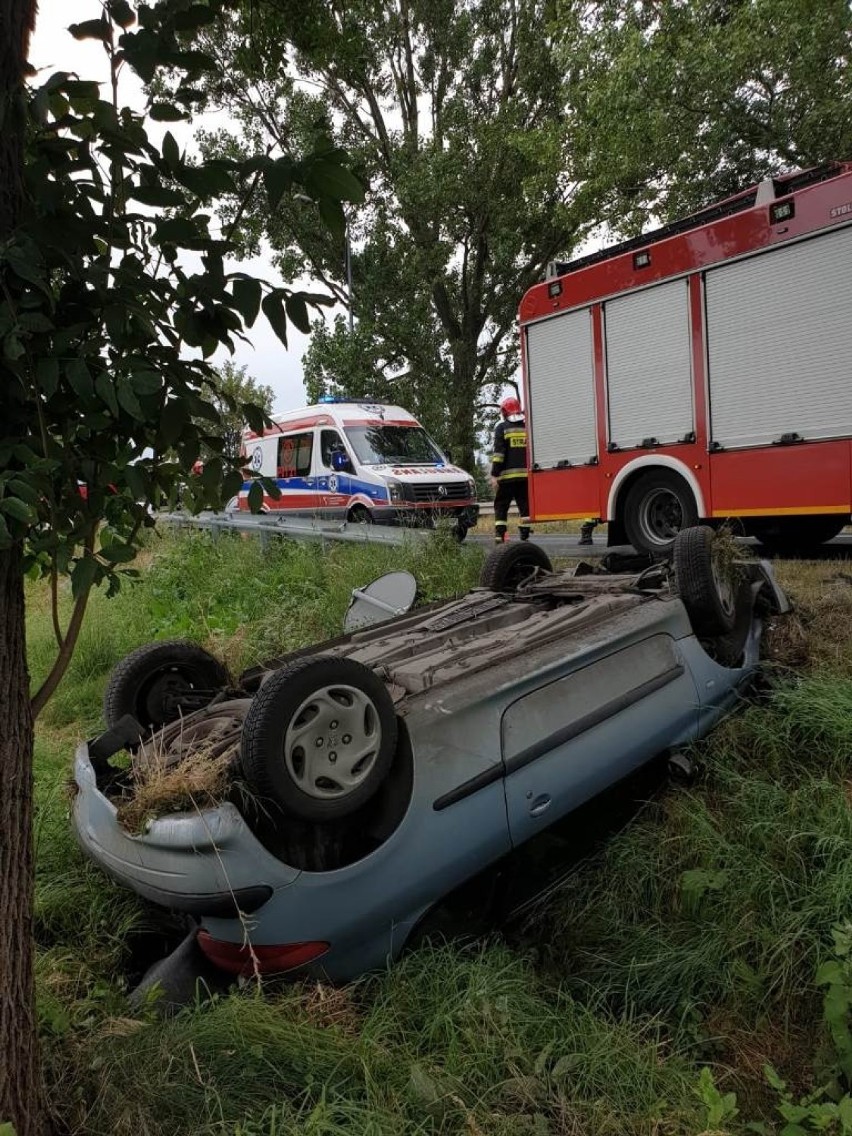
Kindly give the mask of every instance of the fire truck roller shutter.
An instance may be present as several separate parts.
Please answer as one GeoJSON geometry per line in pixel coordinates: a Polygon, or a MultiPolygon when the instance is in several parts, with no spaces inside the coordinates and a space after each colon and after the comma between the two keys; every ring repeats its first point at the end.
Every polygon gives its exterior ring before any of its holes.
{"type": "Polygon", "coordinates": [[[526,349],[531,418],[530,445],[532,463],[544,469],[555,467],[560,462],[584,464],[597,454],[591,315],[589,308],[549,318],[528,327],[526,349]]]}
{"type": "Polygon", "coordinates": [[[852,290],[852,227],[846,227],[707,271],[705,281],[712,440],[727,448],[772,444],[786,434],[797,434],[807,441],[852,435],[852,364],[852,320],[848,309],[852,290]]]}
{"type": "Polygon", "coordinates": [[[688,295],[688,281],[676,280],[609,301],[604,306],[610,441],[622,449],[637,448],[650,437],[662,444],[673,443],[683,439],[694,430],[688,295]]]}

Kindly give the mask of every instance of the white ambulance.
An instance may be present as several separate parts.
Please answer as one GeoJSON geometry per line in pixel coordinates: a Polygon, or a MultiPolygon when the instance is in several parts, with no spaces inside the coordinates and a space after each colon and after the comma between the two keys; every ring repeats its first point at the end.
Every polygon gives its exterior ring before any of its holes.
{"type": "Polygon", "coordinates": [[[416,419],[407,411],[395,405],[328,398],[315,405],[281,415],[261,436],[249,431],[243,436],[247,476],[237,501],[240,510],[249,510],[248,493],[255,479],[262,477],[276,482],[281,496],[277,499],[264,492],[263,511],[366,523],[399,524],[433,524],[438,517],[453,518],[460,540],[478,519],[475,483],[468,473],[450,463],[416,419]]]}

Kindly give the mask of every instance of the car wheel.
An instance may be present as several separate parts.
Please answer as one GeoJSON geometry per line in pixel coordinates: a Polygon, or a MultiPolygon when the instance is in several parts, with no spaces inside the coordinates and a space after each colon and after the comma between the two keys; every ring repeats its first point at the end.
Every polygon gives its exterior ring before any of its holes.
{"type": "Polygon", "coordinates": [[[676,591],[685,606],[695,633],[698,637],[712,638],[729,634],[733,630],[736,620],[740,583],[735,568],[724,563],[713,530],[705,525],[682,530],[674,540],[672,555],[676,591]]]}
{"type": "Polygon", "coordinates": [[[286,814],[313,821],[334,820],[358,811],[380,788],[392,765],[396,750],[397,726],[394,705],[383,683],[371,669],[353,660],[326,656],[316,656],[297,660],[272,674],[262,685],[251,706],[243,729],[242,770],[250,789],[263,800],[274,803],[286,814]]]}
{"type": "Polygon", "coordinates": [[[235,765],[238,759],[242,728],[252,701],[249,697],[218,702],[165,727],[148,742],[141,745],[134,755],[132,766],[135,773],[150,770],[165,771],[200,753],[212,761],[231,753],[235,765]]]}
{"type": "Polygon", "coordinates": [[[480,573],[480,586],[496,592],[514,592],[524,583],[532,578],[539,572],[552,572],[552,564],[546,552],[537,544],[526,542],[504,544],[494,549],[487,558],[480,573]]]}
{"type": "Polygon", "coordinates": [[[371,511],[365,506],[359,504],[352,507],[348,516],[349,521],[356,524],[373,524],[373,517],[371,511]]]}
{"type": "Polygon", "coordinates": [[[677,533],[698,523],[698,514],[694,497],[685,481],[675,473],[663,469],[640,477],[628,490],[624,507],[624,526],[628,541],[639,552],[645,552],[657,556],[665,556],[670,552],[677,533]]]}
{"type": "Polygon", "coordinates": [[[231,682],[227,668],[215,657],[195,643],[181,640],[153,642],[134,650],[118,663],[110,675],[104,697],[104,716],[108,727],[113,727],[126,715],[131,715],[144,729],[156,729],[202,707],[231,682]]]}

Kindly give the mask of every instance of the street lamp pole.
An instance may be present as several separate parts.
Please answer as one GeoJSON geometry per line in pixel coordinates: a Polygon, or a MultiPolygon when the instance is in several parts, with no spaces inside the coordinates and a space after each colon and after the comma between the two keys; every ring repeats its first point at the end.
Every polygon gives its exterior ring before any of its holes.
{"type": "Polygon", "coordinates": [[[345,250],[347,287],[348,301],[348,325],[350,337],[353,333],[354,328],[353,305],[351,252],[350,229],[349,216],[345,213],[345,250]]]}

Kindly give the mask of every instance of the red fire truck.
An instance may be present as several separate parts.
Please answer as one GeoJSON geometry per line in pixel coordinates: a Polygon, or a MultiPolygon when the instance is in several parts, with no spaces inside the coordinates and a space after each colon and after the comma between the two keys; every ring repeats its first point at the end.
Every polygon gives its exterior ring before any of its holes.
{"type": "Polygon", "coordinates": [[[609,522],[610,544],[628,541],[642,551],[664,552],[680,527],[735,517],[743,530],[778,548],[812,546],[834,537],[849,520],[852,509],[852,163],[835,164],[771,179],[660,230],[568,263],[552,263],[545,280],[528,291],[520,304],[523,368],[528,413],[531,511],[536,521],[594,517],[609,522]]]}

